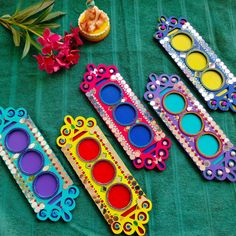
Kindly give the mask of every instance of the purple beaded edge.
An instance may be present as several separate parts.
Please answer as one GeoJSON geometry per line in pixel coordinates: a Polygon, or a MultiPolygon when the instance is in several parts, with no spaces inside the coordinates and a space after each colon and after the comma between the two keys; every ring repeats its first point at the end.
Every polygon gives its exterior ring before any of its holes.
{"type": "Polygon", "coordinates": [[[236,149],[212,118],[183,83],[177,75],[167,76],[169,75],[162,75],[158,76],[153,73],[148,76],[150,81],[147,85],[147,91],[144,95],[145,101],[146,99],[161,118],[187,152],[191,158],[202,172],[203,176],[208,180],[216,179],[222,181],[227,179],[232,182],[236,182],[236,149]],[[187,135],[182,132],[178,125],[178,118],[189,112],[196,112],[201,117],[204,122],[204,130],[200,133],[210,132],[214,133],[220,139],[222,147],[221,153],[216,158],[206,158],[199,153],[194,145],[196,138],[187,135]],[[163,99],[165,90],[180,92],[187,101],[188,105],[183,113],[176,115],[171,114],[163,107],[163,99]],[[219,157],[223,156],[223,158],[219,157]]]}

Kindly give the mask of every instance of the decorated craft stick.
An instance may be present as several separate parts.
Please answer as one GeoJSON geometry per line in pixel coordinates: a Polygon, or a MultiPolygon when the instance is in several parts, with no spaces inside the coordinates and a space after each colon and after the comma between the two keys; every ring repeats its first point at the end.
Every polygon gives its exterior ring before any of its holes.
{"type": "Polygon", "coordinates": [[[64,120],[65,124],[61,129],[61,135],[57,140],[57,144],[61,147],[63,152],[70,163],[106,220],[111,227],[113,233],[118,234],[122,232],[130,235],[136,232],[139,235],[144,235],[146,231],[144,226],[149,220],[148,212],[152,209],[152,203],[148,199],[136,181],[117,154],[103,133],[97,125],[95,119],[91,118],[86,119],[80,116],[74,119],[70,116],[66,116],[64,120]]]}
{"type": "Polygon", "coordinates": [[[81,89],[86,95],[95,108],[118,140],[128,155],[136,168],[141,168],[145,167],[150,170],[156,167],[160,170],[164,170],[166,168],[165,161],[168,157],[168,150],[172,144],[165,134],[157,124],[153,118],[148,112],[126,82],[118,72],[118,69],[114,66],[106,66],[102,64],[96,67],[90,63],[87,67],[88,72],[84,76],[84,81],[81,85],[81,89]]]}
{"type": "Polygon", "coordinates": [[[6,109],[0,108],[0,155],[30,204],[36,214],[38,219],[43,221],[49,219],[52,221],[57,221],[61,218],[66,222],[71,221],[72,217],[71,211],[75,208],[75,199],[79,195],[79,191],[63,168],[53,152],[33,122],[28,115],[25,109],[21,108],[17,109],[9,108],[6,109]]]}
{"type": "Polygon", "coordinates": [[[214,110],[219,109],[223,111],[231,110],[236,113],[236,78],[225,65],[217,56],[199,34],[190,24],[186,19],[173,17],[167,18],[162,16],[157,26],[157,31],[154,36],[160,43],[198,90],[207,103],[210,108],[214,110]]]}
{"type": "Polygon", "coordinates": [[[144,96],[145,98],[165,123],[201,171],[206,179],[211,180],[215,178],[221,181],[227,179],[232,182],[236,181],[236,149],[230,141],[208,113],[186,87],[177,75],[170,76],[166,75],[157,76],[156,74],[151,74],[149,77],[150,81],[147,85],[147,91],[144,96]]]}

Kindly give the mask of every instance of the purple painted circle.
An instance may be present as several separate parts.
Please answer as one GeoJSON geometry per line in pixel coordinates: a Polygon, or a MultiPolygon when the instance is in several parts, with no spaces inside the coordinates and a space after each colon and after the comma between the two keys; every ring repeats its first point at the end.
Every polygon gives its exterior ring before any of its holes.
{"type": "Polygon", "coordinates": [[[40,174],[34,179],[33,186],[34,191],[37,195],[39,197],[43,199],[47,199],[50,198],[56,194],[58,190],[59,186],[59,182],[58,178],[54,173],[50,172],[45,172],[40,174]]]}
{"type": "Polygon", "coordinates": [[[26,174],[27,175],[34,175],[40,171],[43,168],[44,164],[44,158],[42,154],[38,151],[34,150],[29,150],[25,152],[21,155],[21,156],[19,160],[19,167],[22,173],[26,174]]]}
{"type": "Polygon", "coordinates": [[[9,151],[14,153],[18,153],[23,151],[27,148],[30,143],[30,138],[26,130],[18,128],[12,130],[6,135],[5,144],[5,145],[8,150],[9,151]]]}

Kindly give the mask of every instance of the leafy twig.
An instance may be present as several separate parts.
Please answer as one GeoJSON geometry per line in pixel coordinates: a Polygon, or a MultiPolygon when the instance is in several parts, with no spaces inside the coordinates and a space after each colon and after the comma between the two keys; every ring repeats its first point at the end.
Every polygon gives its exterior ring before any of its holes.
{"type": "Polygon", "coordinates": [[[18,10],[12,15],[6,14],[0,17],[0,24],[4,27],[11,31],[13,37],[13,41],[16,47],[19,47],[21,42],[21,38],[25,40],[25,44],[22,56],[23,59],[26,56],[30,49],[31,45],[40,50],[40,47],[33,38],[34,36],[41,37],[43,32],[46,27],[51,29],[55,28],[60,27],[60,25],[52,22],[54,20],[59,17],[63,16],[65,13],[60,11],[52,12],[54,5],[55,0],[43,0],[42,2],[32,5],[22,10],[18,10]]]}

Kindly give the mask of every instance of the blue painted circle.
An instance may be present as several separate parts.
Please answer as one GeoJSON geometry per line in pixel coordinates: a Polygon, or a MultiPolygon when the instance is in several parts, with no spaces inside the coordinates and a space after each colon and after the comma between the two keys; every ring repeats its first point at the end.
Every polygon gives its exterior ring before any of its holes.
{"type": "Polygon", "coordinates": [[[126,126],[131,124],[134,123],[137,118],[137,111],[133,105],[129,103],[121,103],[114,109],[113,114],[114,117],[118,124],[119,123],[121,125],[126,126]]]}
{"type": "Polygon", "coordinates": [[[188,135],[197,135],[202,129],[203,125],[202,120],[197,114],[191,113],[187,113],[181,118],[180,122],[180,126],[183,132],[187,134],[188,135]]]}
{"type": "Polygon", "coordinates": [[[118,103],[119,103],[123,96],[121,89],[119,86],[113,83],[109,83],[102,87],[100,93],[100,97],[103,103],[107,104],[108,105],[114,105],[118,103]]]}
{"type": "Polygon", "coordinates": [[[150,128],[146,125],[141,123],[140,125],[140,123],[135,125],[130,129],[129,134],[129,139],[132,144],[133,145],[137,147],[145,147],[150,144],[153,138],[153,134],[150,128]]]}
{"type": "Polygon", "coordinates": [[[215,157],[215,155],[219,152],[220,148],[220,144],[218,140],[214,135],[210,134],[204,134],[198,138],[197,141],[196,145],[198,150],[200,153],[201,154],[207,158],[211,158],[215,157]]]}
{"type": "Polygon", "coordinates": [[[171,113],[177,114],[183,112],[185,108],[187,104],[186,104],[185,100],[181,94],[172,92],[166,95],[163,100],[163,104],[166,110],[171,113]]]}

